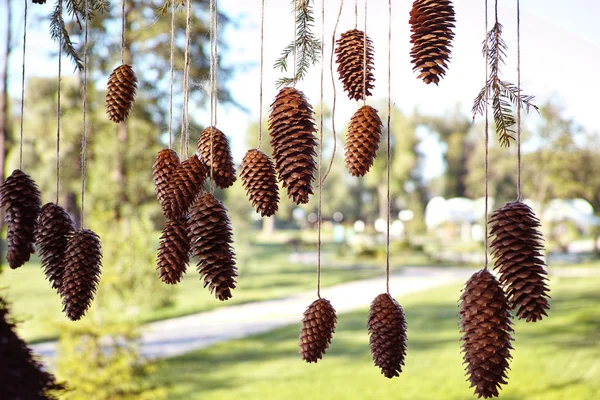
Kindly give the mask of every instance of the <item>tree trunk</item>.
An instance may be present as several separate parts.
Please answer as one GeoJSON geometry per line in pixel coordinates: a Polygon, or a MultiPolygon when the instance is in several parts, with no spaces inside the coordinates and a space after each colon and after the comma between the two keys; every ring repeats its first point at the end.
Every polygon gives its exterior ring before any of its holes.
{"type": "MultiPolygon", "coordinates": [[[[10,136],[9,121],[9,100],[8,87],[9,65],[9,58],[12,50],[11,41],[11,13],[10,0],[6,0],[6,46],[4,54],[4,64],[2,67],[2,73],[1,77],[3,90],[0,99],[0,184],[4,182],[6,154],[7,148],[6,144],[10,136]]],[[[0,233],[4,231],[4,213],[0,211],[0,233]]],[[[3,255],[3,246],[0,245],[0,267],[2,266],[4,258],[3,255]]]]}

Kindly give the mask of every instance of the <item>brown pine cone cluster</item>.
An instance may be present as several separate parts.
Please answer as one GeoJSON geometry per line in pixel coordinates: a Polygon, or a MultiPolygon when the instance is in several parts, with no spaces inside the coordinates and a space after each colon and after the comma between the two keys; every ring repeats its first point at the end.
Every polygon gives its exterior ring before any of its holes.
{"type": "Polygon", "coordinates": [[[30,255],[34,252],[35,231],[39,214],[41,210],[41,194],[35,182],[26,173],[16,168],[0,187],[0,207],[6,208],[5,215],[5,219],[7,226],[7,258],[10,268],[15,269],[21,266],[30,259],[30,255]]]}
{"type": "Polygon", "coordinates": [[[464,360],[469,380],[478,397],[490,398],[498,396],[501,385],[506,384],[507,372],[509,365],[512,336],[511,338],[512,326],[510,308],[504,292],[500,284],[488,270],[482,270],[472,275],[467,282],[460,300],[460,322],[463,344],[464,360]]]}
{"type": "Polygon", "coordinates": [[[171,149],[162,149],[158,154],[153,165],[153,179],[155,186],[155,191],[159,202],[162,208],[164,213],[168,203],[167,204],[168,191],[171,177],[174,172],[181,164],[179,157],[175,151],[171,149]]]}
{"type": "Polygon", "coordinates": [[[304,314],[299,341],[299,351],[303,360],[309,363],[316,362],[322,357],[331,342],[335,329],[337,319],[335,310],[329,301],[323,298],[319,298],[309,305],[304,314]]]}
{"type": "Polygon", "coordinates": [[[206,168],[200,159],[196,155],[192,155],[187,160],[183,161],[177,169],[172,173],[167,189],[165,200],[166,206],[163,208],[165,216],[169,219],[176,220],[186,216],[191,206],[200,194],[202,190],[207,174],[206,168]]]}
{"type": "Polygon", "coordinates": [[[182,218],[177,220],[167,220],[161,236],[160,241],[157,258],[157,269],[159,272],[159,277],[164,283],[171,284],[175,284],[179,283],[187,269],[189,261],[190,243],[187,233],[187,220],[182,218]]]}
{"type": "Polygon", "coordinates": [[[388,378],[397,377],[402,371],[405,361],[407,342],[407,331],[405,314],[398,302],[387,293],[383,293],[376,297],[371,305],[368,318],[368,329],[370,336],[370,346],[372,355],[375,365],[380,367],[383,375],[388,378]]]}
{"type": "Polygon", "coordinates": [[[433,83],[437,85],[446,72],[451,53],[450,47],[454,36],[453,30],[455,21],[455,14],[453,5],[450,0],[415,0],[410,14],[411,36],[412,49],[410,53],[413,71],[419,70],[418,79],[422,79],[426,84],[433,83]]]}
{"type": "Polygon", "coordinates": [[[248,151],[244,157],[240,167],[240,176],[247,195],[253,206],[261,216],[271,216],[275,214],[278,209],[279,197],[276,174],[274,165],[270,158],[264,153],[256,148],[248,151]]]}
{"type": "Polygon", "coordinates": [[[271,112],[269,118],[269,126],[276,170],[278,171],[279,179],[287,189],[289,198],[297,205],[309,203],[309,195],[313,194],[312,184],[316,167],[315,161],[317,141],[315,136],[316,128],[313,117],[313,110],[302,92],[294,88],[286,87],[281,89],[271,106],[271,112]]]}
{"type": "Polygon", "coordinates": [[[197,145],[198,153],[207,167],[208,173],[213,178],[216,185],[223,189],[230,187],[236,180],[235,169],[228,139],[224,133],[215,127],[206,127],[199,137],[197,145]]]}
{"type": "Polygon", "coordinates": [[[360,108],[352,117],[348,128],[347,139],[345,147],[345,157],[346,165],[352,176],[363,176],[368,172],[374,161],[381,141],[383,124],[378,115],[377,110],[367,105],[360,108]]]}
{"type": "Polygon", "coordinates": [[[122,64],[113,70],[109,78],[107,86],[106,103],[106,110],[110,120],[116,123],[122,122],[128,117],[133,105],[137,91],[138,79],[131,66],[126,64],[122,64]]]}
{"type": "Polygon", "coordinates": [[[504,286],[508,298],[518,317],[533,322],[542,319],[549,307],[549,291],[542,251],[544,250],[542,234],[539,230],[540,222],[530,207],[519,201],[507,203],[507,204],[493,213],[490,219],[490,236],[494,237],[491,244],[492,254],[495,258],[494,268],[498,270],[500,281],[504,286]]]}
{"type": "Polygon", "coordinates": [[[370,89],[374,88],[374,51],[371,39],[366,38],[366,51],[365,48],[365,35],[363,31],[353,29],[342,34],[340,38],[336,42],[337,46],[335,51],[339,77],[342,82],[345,91],[348,95],[350,99],[363,100],[365,96],[371,96],[370,89]]]}

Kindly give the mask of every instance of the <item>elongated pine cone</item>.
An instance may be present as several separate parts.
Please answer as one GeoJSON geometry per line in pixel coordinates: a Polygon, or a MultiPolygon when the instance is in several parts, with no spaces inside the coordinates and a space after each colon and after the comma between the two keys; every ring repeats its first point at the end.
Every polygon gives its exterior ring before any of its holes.
{"type": "Polygon", "coordinates": [[[335,51],[339,77],[342,82],[345,91],[348,95],[350,99],[360,100],[364,99],[363,90],[366,97],[371,95],[370,89],[374,88],[374,51],[371,39],[366,37],[366,55],[365,52],[365,35],[363,31],[353,29],[342,34],[340,38],[336,42],[337,46],[335,51]]]}
{"type": "Polygon", "coordinates": [[[500,282],[504,285],[509,301],[514,309],[516,316],[529,322],[534,322],[543,318],[549,308],[549,291],[542,251],[544,250],[542,233],[538,230],[541,224],[530,207],[519,201],[507,203],[507,204],[493,213],[490,219],[490,236],[494,237],[491,244],[492,254],[495,258],[494,268],[498,270],[500,282]]]}
{"type": "Polygon", "coordinates": [[[53,203],[47,203],[42,207],[37,227],[35,233],[36,242],[41,259],[41,263],[46,277],[54,289],[60,290],[64,273],[65,263],[65,253],[67,246],[68,239],[75,230],[75,224],[68,212],[62,207],[53,203]]]}
{"type": "Polygon", "coordinates": [[[133,105],[137,91],[138,79],[131,66],[126,64],[122,64],[113,70],[109,78],[107,86],[106,103],[106,108],[109,119],[116,123],[122,122],[128,117],[133,105]]]}
{"type": "Polygon", "coordinates": [[[427,84],[432,82],[437,85],[446,72],[451,53],[450,47],[454,36],[453,30],[455,19],[454,7],[450,0],[415,0],[410,15],[409,22],[411,26],[411,38],[412,48],[410,53],[413,71],[419,70],[418,79],[422,79],[427,84]]]}
{"type": "Polygon", "coordinates": [[[310,304],[310,306],[305,310],[299,340],[299,351],[303,360],[309,363],[316,362],[323,357],[332,339],[335,329],[337,318],[335,310],[329,301],[323,298],[319,298],[310,304]]]}
{"type": "Polygon", "coordinates": [[[223,189],[230,187],[236,180],[235,168],[228,139],[224,133],[215,127],[206,127],[199,137],[197,147],[199,155],[206,165],[210,176],[210,169],[212,163],[212,176],[217,186],[223,189]],[[211,135],[212,137],[212,159],[211,156],[211,135]]]}
{"type": "Polygon", "coordinates": [[[165,205],[163,209],[165,216],[169,219],[179,219],[185,216],[192,205],[202,191],[207,174],[206,167],[198,157],[194,154],[180,164],[180,166],[173,172],[168,184],[165,205]]]}
{"type": "Polygon", "coordinates": [[[102,252],[100,238],[92,230],[84,229],[74,233],[69,238],[65,255],[65,265],[64,274],[60,291],[63,298],[63,310],[69,319],[74,321],[82,318],[91,305],[95,295],[100,279],[102,263],[102,252]]]}
{"type": "Polygon", "coordinates": [[[383,375],[388,378],[397,377],[402,371],[405,361],[407,342],[407,329],[405,315],[403,310],[399,303],[388,294],[384,293],[377,296],[372,303],[370,309],[368,319],[368,329],[370,336],[370,346],[373,359],[375,365],[380,367],[383,375]]]}
{"type": "Polygon", "coordinates": [[[270,158],[264,153],[256,148],[248,151],[244,157],[240,167],[240,177],[244,188],[253,206],[261,216],[271,216],[275,214],[278,209],[279,195],[276,174],[274,165],[270,158]]]}
{"type": "Polygon", "coordinates": [[[512,336],[511,338],[512,326],[510,308],[504,292],[500,284],[488,270],[482,270],[472,275],[466,283],[465,288],[460,299],[459,311],[463,345],[462,345],[468,378],[478,397],[490,398],[498,396],[501,384],[506,384],[507,372],[509,365],[512,336]]]}
{"type": "Polygon", "coordinates": [[[182,218],[177,220],[167,220],[161,236],[160,241],[157,258],[157,268],[161,281],[168,284],[175,284],[179,283],[187,269],[189,261],[190,243],[187,233],[187,220],[182,218]]]}
{"type": "Polygon", "coordinates": [[[159,203],[163,209],[163,213],[166,213],[166,208],[169,206],[167,201],[169,184],[171,177],[174,172],[181,164],[179,157],[175,151],[171,149],[162,149],[158,154],[153,165],[153,179],[155,186],[155,190],[159,203]]]}
{"type": "Polygon", "coordinates": [[[30,259],[30,255],[35,251],[34,245],[37,222],[41,209],[41,195],[37,185],[28,175],[19,169],[15,169],[0,187],[0,207],[6,207],[5,218],[7,226],[7,260],[11,268],[15,269],[21,266],[30,259]]]}
{"type": "Polygon", "coordinates": [[[313,117],[313,110],[302,92],[290,87],[286,87],[281,89],[271,106],[271,112],[269,118],[269,125],[275,165],[280,180],[287,189],[289,198],[297,205],[309,203],[309,195],[313,194],[312,184],[316,167],[315,161],[317,141],[315,136],[316,128],[313,117]]]}
{"type": "Polygon", "coordinates": [[[352,176],[363,176],[368,172],[374,161],[380,144],[383,124],[376,110],[370,106],[366,105],[360,108],[352,117],[348,128],[347,139],[345,147],[345,157],[346,165],[352,176]]]}
{"type": "Polygon", "coordinates": [[[232,297],[231,290],[236,287],[237,271],[233,247],[232,230],[225,206],[209,192],[200,196],[190,211],[188,229],[192,256],[197,259],[197,269],[204,281],[204,287],[208,286],[210,292],[214,294],[217,299],[223,301],[232,297]]]}

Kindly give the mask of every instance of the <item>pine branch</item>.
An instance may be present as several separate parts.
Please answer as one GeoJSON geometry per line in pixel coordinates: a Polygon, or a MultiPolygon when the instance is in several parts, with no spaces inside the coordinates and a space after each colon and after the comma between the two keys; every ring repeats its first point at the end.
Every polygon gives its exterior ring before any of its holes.
{"type": "MultiPolygon", "coordinates": [[[[50,35],[53,40],[62,42],[62,49],[74,63],[77,69],[81,71],[83,68],[83,62],[78,54],[66,28],[65,22],[63,18],[61,7],[58,0],[57,0],[53,11],[50,15],[50,35]]],[[[69,3],[69,0],[66,1],[69,3]]]]}

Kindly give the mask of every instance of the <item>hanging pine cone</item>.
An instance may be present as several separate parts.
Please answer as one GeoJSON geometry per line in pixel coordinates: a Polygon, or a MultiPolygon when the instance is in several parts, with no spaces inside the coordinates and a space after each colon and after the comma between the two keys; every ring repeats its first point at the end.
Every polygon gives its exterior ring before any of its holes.
{"type": "Polygon", "coordinates": [[[348,130],[345,148],[345,157],[346,165],[352,176],[363,176],[368,172],[374,161],[380,144],[383,124],[377,113],[377,110],[365,104],[352,117],[348,130]]]}
{"type": "Polygon", "coordinates": [[[186,271],[189,260],[190,242],[187,233],[187,219],[180,219],[178,220],[167,220],[161,236],[160,241],[157,258],[157,268],[161,281],[168,284],[178,284],[186,271]]]}
{"type": "Polygon", "coordinates": [[[113,70],[109,78],[107,86],[106,103],[106,109],[110,120],[116,123],[123,122],[128,117],[134,102],[137,90],[138,80],[131,66],[126,64],[122,64],[113,70]]]}
{"type": "Polygon", "coordinates": [[[500,284],[488,270],[481,270],[470,277],[460,298],[460,322],[463,344],[464,360],[471,387],[475,387],[475,393],[480,397],[488,398],[498,396],[501,384],[506,384],[507,372],[509,365],[512,336],[510,307],[500,284]]]}
{"type": "Polygon", "coordinates": [[[11,268],[15,269],[21,266],[30,259],[30,255],[35,252],[34,245],[35,235],[34,235],[37,224],[37,220],[41,210],[41,194],[35,182],[25,173],[16,168],[0,187],[0,207],[6,207],[5,218],[7,226],[7,260],[11,268]]]}
{"type": "Polygon", "coordinates": [[[246,153],[240,167],[240,176],[244,187],[253,207],[263,216],[271,216],[275,214],[278,209],[279,195],[275,169],[273,163],[267,155],[258,149],[252,149],[246,153]]]}
{"type": "Polygon", "coordinates": [[[309,195],[313,194],[312,183],[316,167],[315,158],[317,141],[314,133],[317,129],[314,122],[312,108],[302,92],[290,87],[286,87],[281,89],[271,107],[271,112],[269,118],[269,126],[273,151],[273,156],[280,180],[287,189],[289,198],[297,205],[309,203],[309,195]]]}
{"type": "Polygon", "coordinates": [[[63,310],[69,319],[74,321],[82,318],[91,305],[100,279],[102,263],[102,252],[100,238],[91,230],[86,229],[75,232],[68,240],[67,249],[65,253],[65,265],[63,278],[60,292],[63,298],[63,310]]]}
{"type": "Polygon", "coordinates": [[[337,46],[335,50],[336,57],[336,61],[339,65],[337,70],[345,91],[348,95],[350,99],[360,100],[364,100],[363,89],[367,97],[371,95],[370,89],[374,88],[374,82],[375,78],[373,73],[374,65],[374,52],[371,39],[366,38],[366,55],[365,52],[365,35],[363,31],[353,29],[342,34],[340,39],[336,41],[337,46]],[[366,71],[364,69],[366,62],[366,71]]]}
{"type": "Polygon", "coordinates": [[[165,205],[163,209],[165,216],[169,219],[179,219],[183,217],[187,214],[189,209],[201,192],[207,175],[206,168],[200,159],[194,154],[186,160],[173,172],[167,188],[165,205]]]}
{"type": "Polygon", "coordinates": [[[495,258],[494,268],[498,270],[500,282],[504,285],[511,306],[516,310],[516,316],[529,322],[534,322],[543,318],[549,308],[549,291],[542,251],[544,250],[542,233],[536,228],[540,227],[540,222],[530,207],[519,201],[508,203],[493,213],[490,219],[490,236],[495,236],[491,244],[492,254],[495,258]]]}
{"type": "Polygon", "coordinates": [[[38,248],[42,266],[47,279],[51,283],[52,287],[60,292],[64,272],[65,260],[65,253],[69,236],[75,231],[75,224],[68,212],[62,207],[53,203],[47,203],[42,207],[37,227],[35,233],[36,243],[38,248]]]}
{"type": "Polygon", "coordinates": [[[163,209],[163,213],[166,213],[166,209],[168,206],[167,200],[169,183],[173,173],[181,164],[180,160],[176,152],[171,149],[162,149],[158,154],[153,165],[153,179],[155,186],[155,190],[159,203],[163,209]]]}
{"type": "Polygon", "coordinates": [[[231,290],[236,287],[237,268],[235,262],[235,255],[231,244],[233,243],[231,226],[225,206],[209,192],[200,196],[190,211],[188,226],[188,234],[190,242],[192,256],[197,259],[197,269],[204,281],[204,287],[208,286],[211,293],[214,293],[216,298],[223,301],[232,297],[231,290]]]}
{"type": "Polygon", "coordinates": [[[454,7],[450,0],[415,0],[410,15],[409,22],[411,26],[411,41],[413,45],[410,53],[411,61],[414,65],[413,71],[419,70],[421,74],[416,78],[421,79],[427,84],[432,82],[437,85],[446,72],[451,52],[450,48],[454,35],[453,31],[455,19],[454,7]]]}
{"type": "Polygon", "coordinates": [[[228,139],[224,133],[215,127],[206,127],[199,137],[197,146],[199,155],[206,165],[210,176],[210,167],[212,163],[212,177],[217,186],[223,189],[230,187],[236,180],[235,169],[228,139]],[[211,135],[212,137],[212,152],[213,158],[211,163],[211,135]]]}
{"type": "Polygon", "coordinates": [[[309,305],[304,314],[299,341],[300,353],[303,360],[310,363],[315,362],[322,358],[331,342],[335,329],[337,319],[335,310],[329,301],[323,298],[319,298],[309,305]]]}
{"type": "Polygon", "coordinates": [[[380,367],[383,375],[388,378],[397,377],[402,371],[405,361],[407,341],[406,331],[407,333],[405,314],[400,304],[387,293],[383,293],[376,297],[372,303],[370,308],[368,320],[368,329],[370,336],[370,346],[372,355],[375,365],[380,367]]]}

